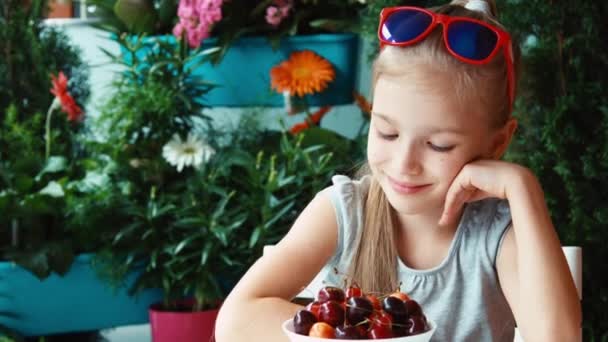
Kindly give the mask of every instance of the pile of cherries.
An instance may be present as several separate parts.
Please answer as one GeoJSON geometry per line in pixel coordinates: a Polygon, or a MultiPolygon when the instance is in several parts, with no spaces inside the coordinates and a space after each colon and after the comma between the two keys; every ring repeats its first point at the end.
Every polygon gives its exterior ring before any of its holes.
{"type": "Polygon", "coordinates": [[[402,292],[397,291],[388,295],[379,297],[372,294],[366,294],[357,286],[348,287],[345,292],[339,287],[327,286],[319,291],[314,301],[308,304],[305,309],[298,311],[293,318],[294,329],[297,334],[320,338],[337,339],[380,339],[416,335],[427,331],[429,327],[425,316],[419,304],[402,292]]]}

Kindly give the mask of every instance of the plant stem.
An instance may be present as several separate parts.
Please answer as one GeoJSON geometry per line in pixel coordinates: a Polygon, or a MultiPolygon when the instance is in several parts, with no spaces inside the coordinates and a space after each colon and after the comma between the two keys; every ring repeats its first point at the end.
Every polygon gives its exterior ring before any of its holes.
{"type": "Polygon", "coordinates": [[[55,109],[59,104],[59,101],[57,97],[55,97],[51,105],[48,110],[46,115],[45,130],[45,160],[48,160],[50,156],[51,142],[51,120],[52,114],[55,109]]]}

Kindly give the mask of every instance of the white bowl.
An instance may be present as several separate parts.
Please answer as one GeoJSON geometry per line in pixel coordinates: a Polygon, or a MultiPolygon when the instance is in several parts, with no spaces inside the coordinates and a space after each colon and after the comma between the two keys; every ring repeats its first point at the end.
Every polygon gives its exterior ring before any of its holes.
{"type": "MultiPolygon", "coordinates": [[[[333,339],[325,339],[321,338],[311,337],[304,335],[296,334],[294,330],[292,319],[288,319],[282,324],[282,328],[285,333],[289,338],[290,342],[321,342],[336,341],[349,342],[364,341],[362,340],[355,340],[333,339]]],[[[394,342],[429,342],[436,329],[436,324],[433,320],[428,320],[429,330],[423,333],[415,335],[402,337],[398,337],[386,339],[380,339],[381,341],[394,342]]]]}

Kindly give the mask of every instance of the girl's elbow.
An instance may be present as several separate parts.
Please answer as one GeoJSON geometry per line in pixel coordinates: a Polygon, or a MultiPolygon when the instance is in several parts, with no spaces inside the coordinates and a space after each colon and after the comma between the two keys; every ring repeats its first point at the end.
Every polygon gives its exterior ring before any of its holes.
{"type": "Polygon", "coordinates": [[[215,341],[220,342],[229,341],[234,340],[231,338],[231,334],[235,330],[230,328],[235,325],[234,319],[234,315],[229,312],[233,310],[231,310],[230,305],[223,305],[220,309],[216,320],[215,327],[214,331],[215,341]]]}

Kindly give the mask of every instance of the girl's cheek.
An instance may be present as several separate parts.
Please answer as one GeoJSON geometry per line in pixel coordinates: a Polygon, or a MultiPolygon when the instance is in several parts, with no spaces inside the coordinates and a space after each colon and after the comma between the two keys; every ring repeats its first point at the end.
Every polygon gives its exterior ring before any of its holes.
{"type": "Polygon", "coordinates": [[[376,141],[370,140],[368,143],[367,154],[368,152],[368,160],[370,164],[377,164],[386,161],[390,159],[390,147],[380,144],[376,141]]]}

